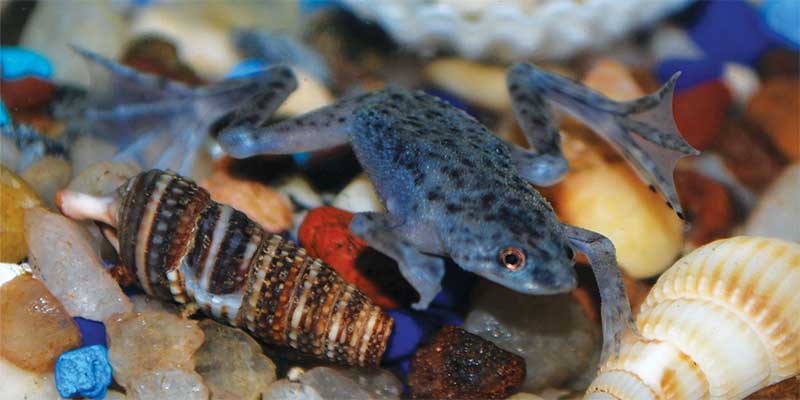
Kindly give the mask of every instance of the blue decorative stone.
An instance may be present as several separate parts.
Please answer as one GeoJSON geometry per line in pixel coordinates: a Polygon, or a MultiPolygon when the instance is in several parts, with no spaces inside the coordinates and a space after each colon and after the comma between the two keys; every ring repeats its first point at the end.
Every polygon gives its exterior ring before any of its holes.
{"type": "Polygon", "coordinates": [[[106,329],[103,323],[78,317],[73,318],[80,330],[82,339],[82,346],[102,345],[105,346],[107,343],[106,329]]]}
{"type": "Polygon", "coordinates": [[[17,79],[29,76],[33,76],[49,80],[52,76],[52,67],[50,61],[43,56],[31,50],[17,47],[0,47],[0,76],[5,80],[10,80],[17,79]]]}
{"type": "Polygon", "coordinates": [[[11,119],[2,101],[0,99],[0,126],[2,126],[7,125],[11,123],[11,119]]]}
{"type": "Polygon", "coordinates": [[[302,167],[306,165],[310,159],[313,153],[309,152],[304,152],[302,153],[297,153],[292,155],[292,157],[296,164],[302,167]]]}
{"type": "Polygon", "coordinates": [[[101,345],[94,345],[87,347],[83,347],[63,353],[57,360],[55,368],[55,381],[57,389],[61,397],[68,398],[75,396],[81,396],[93,399],[101,399],[105,397],[107,389],[112,379],[112,369],[108,359],[108,352],[106,347],[101,345]]]}
{"type": "Polygon", "coordinates": [[[783,43],[796,49],[800,48],[800,1],[796,0],[766,0],[761,6],[760,11],[765,24],[770,31],[783,43]]]}
{"type": "Polygon", "coordinates": [[[459,326],[463,324],[463,318],[456,312],[432,306],[428,309],[420,311],[407,309],[389,310],[388,314],[394,319],[394,329],[388,341],[386,350],[383,359],[384,363],[396,368],[404,375],[408,372],[409,361],[421,343],[444,326],[448,325],[459,326]]]}
{"type": "Polygon", "coordinates": [[[704,82],[718,79],[722,76],[724,68],[723,63],[709,59],[668,59],[658,65],[655,72],[657,77],[660,82],[665,83],[671,78],[674,73],[681,71],[682,73],[676,84],[676,92],[693,87],[704,82]]]}
{"type": "Polygon", "coordinates": [[[243,61],[236,65],[225,75],[225,79],[240,78],[252,76],[262,71],[268,67],[263,61],[255,59],[249,59],[244,61],[243,61]]]}
{"type": "Polygon", "coordinates": [[[690,36],[706,54],[710,58],[719,62],[729,61],[749,65],[753,64],[767,47],[771,45],[771,38],[755,7],[742,0],[726,0],[724,1],[711,1],[703,2],[698,16],[687,30],[690,36]]]}

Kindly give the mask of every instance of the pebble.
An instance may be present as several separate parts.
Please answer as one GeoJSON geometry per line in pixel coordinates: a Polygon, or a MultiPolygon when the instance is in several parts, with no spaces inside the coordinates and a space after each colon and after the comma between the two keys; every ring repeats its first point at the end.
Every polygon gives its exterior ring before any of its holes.
{"type": "Polygon", "coordinates": [[[615,246],[620,267],[631,276],[638,279],[655,276],[670,266],[683,247],[683,223],[670,208],[666,206],[659,195],[650,191],[625,162],[613,162],[604,165],[569,172],[563,181],[550,191],[558,218],[565,223],[597,232],[609,238],[615,246]]]}
{"type": "Polygon", "coordinates": [[[127,396],[129,400],[208,400],[210,395],[209,390],[204,384],[201,376],[195,372],[190,370],[175,368],[170,369],[161,369],[148,371],[135,376],[127,391],[127,396]]]}
{"type": "Polygon", "coordinates": [[[598,327],[589,319],[579,303],[573,296],[567,294],[551,296],[531,296],[515,292],[492,283],[487,283],[477,287],[472,298],[473,305],[462,327],[467,331],[491,341],[501,348],[523,357],[528,367],[521,390],[532,392],[549,387],[588,385],[591,375],[581,381],[585,374],[593,375],[601,338],[598,327]]]}
{"type": "Polygon", "coordinates": [[[776,77],[797,77],[800,66],[800,53],[796,50],[779,47],[766,50],[760,57],[758,62],[758,66],[759,75],[765,80],[776,77]]]}
{"type": "Polygon", "coordinates": [[[177,315],[181,313],[179,308],[176,304],[163,301],[159,299],[148,296],[144,294],[136,294],[129,297],[133,306],[133,311],[142,313],[149,312],[164,312],[177,315]]]}
{"type": "Polygon", "coordinates": [[[205,82],[196,75],[193,70],[180,60],[177,48],[173,43],[164,38],[154,35],[145,35],[133,39],[128,45],[120,59],[121,63],[134,68],[140,71],[157,75],[193,86],[201,85],[205,82]]]}
{"type": "Polygon", "coordinates": [[[407,308],[401,308],[388,311],[389,315],[394,319],[394,330],[387,344],[387,348],[383,358],[387,364],[399,366],[400,370],[407,373],[410,360],[414,353],[422,342],[446,325],[459,325],[463,324],[463,319],[459,313],[441,308],[434,305],[423,311],[418,311],[407,308]]]}
{"type": "Polygon", "coordinates": [[[706,54],[708,58],[721,61],[732,61],[748,65],[756,61],[758,57],[770,44],[770,39],[764,27],[754,6],[746,1],[713,1],[702,3],[687,29],[688,33],[693,40],[706,54]]]}
{"type": "Polygon", "coordinates": [[[297,206],[301,209],[310,209],[319,207],[323,205],[322,198],[311,185],[307,178],[301,175],[293,175],[281,181],[274,186],[276,190],[286,196],[297,206]]]}
{"type": "Polygon", "coordinates": [[[784,156],[794,161],[800,161],[800,119],[797,114],[800,109],[800,80],[789,78],[774,78],[766,81],[762,87],[753,97],[747,107],[747,117],[769,136],[772,141],[784,156]]]}
{"type": "MultiPolygon", "coordinates": [[[[0,126],[4,126],[11,123],[11,118],[1,98],[0,100],[0,126]]],[[[4,155],[0,161],[5,162],[5,154],[4,155]]],[[[4,142],[0,142],[4,146],[2,147],[8,146],[4,142]]],[[[0,152],[5,153],[4,151],[0,151],[0,152]]]]}
{"type": "Polygon", "coordinates": [[[26,274],[17,277],[0,287],[0,355],[21,368],[39,373],[52,371],[58,356],[65,351],[80,346],[81,338],[79,330],[62,305],[50,292],[41,281],[26,274]]]}
{"type": "Polygon", "coordinates": [[[507,398],[507,400],[544,400],[543,398],[534,394],[522,392],[514,394],[510,397],[507,398]]]}
{"type": "Polygon", "coordinates": [[[97,163],[107,162],[112,159],[114,155],[118,153],[118,148],[111,141],[105,140],[88,134],[79,136],[70,147],[70,159],[72,163],[73,170],[76,174],[81,173],[90,166],[97,163]]]}
{"type": "Polygon", "coordinates": [[[10,281],[19,276],[32,273],[30,266],[26,263],[19,264],[7,263],[0,263],[0,286],[10,281]]]}
{"type": "Polygon", "coordinates": [[[101,345],[92,345],[94,346],[82,347],[62,354],[58,359],[55,370],[55,381],[59,394],[64,398],[70,398],[78,395],[94,399],[103,399],[112,380],[112,370],[108,360],[108,351],[106,347],[101,345]]]}
{"type": "Polygon", "coordinates": [[[800,192],[800,164],[793,164],[785,169],[783,173],[776,179],[761,197],[758,204],[747,220],[744,230],[744,235],[774,237],[796,242],[800,242],[800,192]]]}
{"type": "MultiPolygon", "coordinates": [[[[269,386],[267,390],[262,396],[262,400],[328,400],[322,398],[320,394],[310,387],[296,382],[291,382],[286,379],[282,379],[269,386]]],[[[354,397],[353,400],[360,400],[354,397]]]]}
{"type": "Polygon", "coordinates": [[[732,103],[731,93],[723,82],[718,80],[713,80],[698,85],[675,94],[673,101],[673,111],[677,127],[688,143],[699,150],[704,150],[708,148],[720,133],[726,122],[729,107],[732,103]]]}
{"type": "Polygon", "coordinates": [[[678,170],[675,175],[675,184],[681,199],[681,203],[691,226],[686,238],[690,248],[695,248],[717,239],[729,236],[730,231],[734,222],[736,210],[731,196],[723,185],[695,172],[690,171],[678,170]]]}
{"type": "Polygon", "coordinates": [[[384,208],[382,203],[377,194],[371,181],[363,173],[351,181],[334,199],[331,205],[337,208],[354,213],[363,212],[383,212],[384,208]]]}
{"type": "Polygon", "coordinates": [[[354,214],[329,206],[325,206],[309,211],[299,229],[297,237],[310,256],[318,258],[335,268],[345,281],[356,286],[378,305],[387,309],[393,309],[413,301],[415,294],[414,290],[401,275],[395,261],[371,248],[362,240],[351,232],[349,227],[354,214]]]}
{"type": "Polygon", "coordinates": [[[97,321],[103,321],[114,313],[128,312],[132,309],[132,305],[117,283],[104,268],[88,231],[76,222],[60,215],[40,208],[32,208],[25,211],[25,233],[30,249],[30,259],[36,275],[40,276],[48,288],[62,303],[70,315],[97,321]]]}
{"type": "Polygon", "coordinates": [[[389,371],[382,369],[339,368],[329,367],[316,367],[300,374],[290,375],[288,379],[284,379],[274,382],[263,395],[262,400],[337,400],[341,399],[360,400],[399,400],[403,390],[402,383],[389,371]]]}
{"type": "Polygon", "coordinates": [[[743,108],[759,89],[761,85],[761,81],[756,70],[749,66],[736,63],[725,63],[722,79],[732,96],[736,105],[743,108]]]}
{"type": "Polygon", "coordinates": [[[497,111],[507,111],[511,109],[511,103],[506,84],[506,76],[507,68],[503,66],[482,64],[461,58],[441,58],[427,64],[423,72],[426,77],[436,86],[481,107],[497,111]]]}
{"type": "Polygon", "coordinates": [[[692,88],[703,83],[719,79],[723,75],[724,63],[720,61],[712,60],[706,58],[702,59],[688,59],[674,58],[665,60],[656,66],[654,71],[660,82],[665,83],[677,72],[681,72],[681,77],[677,80],[675,88],[676,93],[692,88]]]}
{"type": "Polygon", "coordinates": [[[526,368],[525,360],[519,356],[498,347],[491,342],[457,327],[447,326],[434,335],[428,345],[419,348],[412,359],[408,379],[411,395],[415,399],[504,399],[518,391],[524,379],[526,368]]]}
{"type": "Polygon", "coordinates": [[[601,58],[594,62],[592,66],[587,72],[582,81],[587,86],[602,93],[613,100],[620,101],[626,101],[635,99],[645,94],[638,84],[631,70],[624,64],[611,58],[601,58]]]}
{"type": "Polygon", "coordinates": [[[21,172],[19,176],[34,188],[46,206],[55,210],[55,193],[68,185],[72,177],[72,169],[70,163],[61,157],[51,156],[44,156],[21,172]]]}
{"type": "Polygon", "coordinates": [[[155,374],[159,371],[166,371],[176,369],[194,372],[195,364],[194,353],[203,344],[204,336],[196,321],[187,320],[175,315],[163,312],[134,313],[116,314],[105,321],[108,336],[109,350],[109,359],[113,368],[114,380],[129,390],[134,389],[133,382],[137,378],[149,382],[152,378],[143,378],[143,375],[155,374]]]}
{"type": "Polygon", "coordinates": [[[80,317],[74,317],[73,320],[77,325],[81,333],[81,346],[85,347],[95,345],[100,345],[107,346],[107,338],[105,326],[102,322],[88,320],[80,317]]]}
{"type": "Polygon", "coordinates": [[[42,373],[31,372],[20,368],[16,366],[11,362],[0,357],[0,387],[2,387],[2,393],[3,399],[14,400],[22,399],[27,400],[50,400],[61,399],[54,383],[54,377],[52,372],[42,373]]]}
{"type": "Polygon", "coordinates": [[[276,366],[268,357],[264,355],[259,343],[242,330],[227,326],[207,319],[200,322],[199,326],[203,331],[205,339],[202,345],[195,354],[196,366],[195,370],[201,375],[211,394],[211,400],[258,400],[276,378],[276,366]]]}
{"type": "Polygon", "coordinates": [[[736,121],[729,121],[726,125],[715,144],[714,149],[723,159],[724,163],[740,182],[754,191],[759,192],[766,188],[781,172],[786,164],[780,155],[776,153],[768,137],[754,131],[746,124],[736,121]]]}
{"type": "Polygon", "coordinates": [[[129,179],[141,172],[140,168],[132,164],[124,163],[102,162],[92,164],[81,170],[79,174],[68,183],[67,189],[72,191],[89,194],[95,196],[102,196],[107,195],[115,191],[129,179]]]}
{"type": "Polygon", "coordinates": [[[284,103],[276,111],[276,115],[281,115],[296,116],[330,104],[335,100],[329,89],[321,82],[302,71],[295,68],[293,71],[297,77],[298,83],[297,89],[291,93],[284,103]]]}
{"type": "Polygon", "coordinates": [[[237,177],[223,170],[217,170],[200,182],[200,186],[209,191],[213,200],[233,207],[243,212],[251,219],[256,222],[269,232],[277,233],[289,230],[292,226],[292,210],[290,201],[285,196],[273,189],[257,181],[237,177]]]}
{"type": "Polygon", "coordinates": [[[0,262],[9,263],[16,263],[24,259],[28,253],[28,247],[25,237],[23,210],[27,208],[39,206],[41,202],[34,189],[29,186],[25,181],[4,166],[0,164],[0,221],[3,221],[0,225],[0,262]]]}
{"type": "Polygon", "coordinates": [[[795,376],[766,387],[755,392],[746,397],[744,400],[784,400],[800,398],[800,376],[795,376]]]}
{"type": "Polygon", "coordinates": [[[3,90],[0,96],[7,107],[16,112],[23,110],[31,110],[48,104],[52,99],[55,89],[53,83],[48,80],[36,77],[28,77],[11,80],[2,80],[2,84],[3,90]]]}
{"type": "Polygon", "coordinates": [[[76,44],[100,54],[112,57],[118,55],[127,38],[127,26],[120,13],[115,9],[111,1],[101,1],[90,3],[73,3],[56,1],[38,4],[27,22],[20,39],[20,45],[38,52],[49,59],[53,68],[53,80],[86,87],[90,82],[89,75],[85,62],[73,53],[69,45],[76,44]]]}
{"type": "Polygon", "coordinates": [[[649,46],[650,56],[656,60],[661,60],[678,58],[683,59],[702,59],[704,56],[703,52],[692,40],[688,35],[685,30],[677,26],[664,24],[655,29],[649,42],[649,46]]]}
{"type": "Polygon", "coordinates": [[[48,59],[42,55],[32,50],[19,47],[9,47],[3,46],[0,50],[0,77],[4,80],[13,80],[22,79],[28,77],[35,77],[48,80],[52,77],[53,69],[48,59]]]}
{"type": "Polygon", "coordinates": [[[788,47],[800,48],[800,31],[797,26],[800,26],[800,8],[795,0],[765,0],[760,7],[760,13],[767,28],[784,42],[788,47]]]}

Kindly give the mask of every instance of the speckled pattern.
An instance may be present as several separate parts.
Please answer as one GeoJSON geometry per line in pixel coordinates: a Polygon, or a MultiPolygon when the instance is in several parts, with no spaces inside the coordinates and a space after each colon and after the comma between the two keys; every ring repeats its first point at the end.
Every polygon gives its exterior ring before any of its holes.
{"type": "MultiPolygon", "coordinates": [[[[334,104],[270,126],[246,121],[264,121],[270,112],[254,102],[239,110],[238,119],[223,130],[219,139],[223,149],[238,159],[258,154],[282,154],[318,150],[349,142],[388,211],[356,214],[349,228],[373,247],[398,261],[401,273],[421,295],[415,308],[426,308],[439,291],[444,269],[443,257],[450,257],[462,268],[517,291],[530,294],[549,294],[568,291],[576,286],[572,246],[589,255],[601,291],[605,342],[604,355],[614,351],[622,331],[631,328],[630,312],[611,242],[599,234],[560,224],[549,204],[528,182],[549,186],[562,178],[568,168],[560,148],[560,139],[550,106],[555,105],[584,122],[618,148],[644,179],[663,194],[668,204],[681,216],[672,178],[675,162],[682,157],[698,153],[682,139],[672,118],[671,100],[677,74],[656,93],[628,102],[616,102],[572,80],[539,69],[529,64],[517,64],[509,70],[507,81],[515,114],[532,149],[525,149],[499,139],[468,114],[432,96],[395,87],[340,100],[334,104]],[[515,266],[511,268],[504,253],[513,249],[515,266]]],[[[285,88],[293,87],[295,82],[286,82],[285,88]]]]}

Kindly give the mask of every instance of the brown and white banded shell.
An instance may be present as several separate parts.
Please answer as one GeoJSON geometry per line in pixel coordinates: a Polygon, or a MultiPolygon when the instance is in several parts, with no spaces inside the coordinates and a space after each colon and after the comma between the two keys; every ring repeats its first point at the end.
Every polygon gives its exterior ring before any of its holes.
{"type": "Polygon", "coordinates": [[[800,245],[777,239],[754,237],[736,237],[716,241],[699,248],[681,259],[661,276],[642,305],[636,323],[642,336],[630,334],[625,338],[619,356],[610,358],[601,368],[598,376],[587,391],[586,399],[741,399],[762,388],[800,373],[800,245]]]}
{"type": "Polygon", "coordinates": [[[394,321],[361,292],[343,280],[333,268],[307,255],[305,250],[279,236],[267,233],[243,213],[229,206],[212,201],[207,191],[178,175],[152,169],[133,178],[120,188],[116,201],[67,192],[59,194],[59,206],[65,214],[77,217],[88,217],[108,222],[117,228],[121,261],[148,294],[186,304],[196,303],[204,312],[218,320],[246,329],[265,342],[293,348],[307,354],[335,362],[356,365],[376,365],[380,362],[394,321]]]}

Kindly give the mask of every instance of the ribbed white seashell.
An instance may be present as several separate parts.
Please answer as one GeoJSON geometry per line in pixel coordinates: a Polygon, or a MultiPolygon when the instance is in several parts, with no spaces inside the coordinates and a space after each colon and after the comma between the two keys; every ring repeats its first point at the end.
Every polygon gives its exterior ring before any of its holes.
{"type": "Polygon", "coordinates": [[[642,305],[636,323],[642,337],[631,334],[624,338],[620,355],[607,361],[587,391],[586,399],[740,399],[762,388],[800,373],[800,245],[778,239],[742,236],[713,242],[697,249],[681,259],[661,276],[642,305]]]}
{"type": "Polygon", "coordinates": [[[633,29],[655,20],[688,4],[692,0],[502,0],[342,0],[347,7],[362,18],[377,21],[399,44],[414,48],[424,53],[429,53],[441,48],[453,48],[462,56],[470,58],[494,57],[506,61],[535,57],[542,59],[555,59],[566,58],[587,47],[603,45],[633,29]]]}

